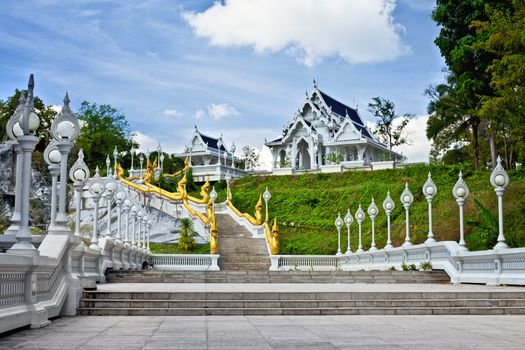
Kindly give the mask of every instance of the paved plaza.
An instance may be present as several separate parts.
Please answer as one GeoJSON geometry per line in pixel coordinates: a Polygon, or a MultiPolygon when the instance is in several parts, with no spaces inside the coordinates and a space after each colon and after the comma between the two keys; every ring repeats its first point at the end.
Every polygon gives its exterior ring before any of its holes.
{"type": "Polygon", "coordinates": [[[120,317],[77,316],[57,319],[47,328],[20,331],[0,339],[0,349],[127,349],[344,349],[479,349],[492,349],[525,349],[525,316],[250,316],[150,317],[146,316],[120,317]]]}

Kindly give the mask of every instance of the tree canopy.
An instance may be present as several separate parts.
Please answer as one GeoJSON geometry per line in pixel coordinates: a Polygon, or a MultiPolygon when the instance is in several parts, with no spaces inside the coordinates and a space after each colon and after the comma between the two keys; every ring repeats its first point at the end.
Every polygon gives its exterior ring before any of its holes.
{"type": "Polygon", "coordinates": [[[100,167],[101,173],[105,173],[105,160],[108,153],[111,159],[115,145],[121,151],[129,151],[132,147],[138,147],[132,141],[132,136],[129,125],[124,114],[115,108],[109,105],[92,103],[83,101],[79,110],[77,116],[81,124],[81,132],[75,147],[84,149],[85,159],[86,163],[92,168],[96,166],[100,167]]]}
{"type": "Polygon", "coordinates": [[[410,120],[414,116],[411,114],[397,115],[395,109],[395,104],[390,100],[380,97],[374,97],[372,102],[368,104],[368,109],[376,118],[376,129],[374,132],[381,140],[385,144],[391,149],[395,146],[399,146],[409,143],[408,136],[404,130],[410,120]]]}

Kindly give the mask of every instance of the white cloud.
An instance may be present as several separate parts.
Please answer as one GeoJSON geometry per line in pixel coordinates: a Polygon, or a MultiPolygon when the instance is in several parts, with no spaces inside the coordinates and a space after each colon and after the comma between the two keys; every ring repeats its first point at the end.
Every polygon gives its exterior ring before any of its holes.
{"type": "Polygon", "coordinates": [[[51,105],[50,108],[51,109],[56,112],[59,113],[61,112],[63,106],[61,105],[51,105]]]}
{"type": "Polygon", "coordinates": [[[176,118],[179,117],[180,117],[184,114],[175,109],[166,109],[164,112],[165,115],[176,118]]]}
{"type": "Polygon", "coordinates": [[[206,112],[203,110],[197,110],[195,114],[195,118],[198,119],[202,119],[206,116],[206,112]]]}
{"type": "Polygon", "coordinates": [[[407,157],[408,162],[428,162],[429,158],[429,154],[431,147],[431,143],[426,136],[426,128],[428,119],[428,115],[422,115],[420,116],[415,116],[407,125],[405,129],[407,131],[410,144],[399,146],[394,148],[395,151],[401,153],[407,157]]]}
{"type": "Polygon", "coordinates": [[[222,104],[212,104],[208,106],[208,114],[214,118],[216,120],[231,116],[239,115],[239,112],[233,107],[225,103],[220,103],[222,104]]]}
{"type": "Polygon", "coordinates": [[[216,2],[204,12],[184,12],[183,17],[193,29],[196,36],[208,39],[211,45],[223,47],[252,47],[256,53],[268,52],[273,53],[281,51],[293,56],[300,62],[310,67],[320,62],[324,57],[340,57],[351,63],[379,62],[394,59],[410,50],[402,41],[401,35],[404,29],[393,17],[393,11],[395,7],[395,0],[286,0],[227,0],[223,2],[216,2]]]}
{"type": "Polygon", "coordinates": [[[139,131],[133,131],[132,134],[134,134],[133,141],[134,141],[139,144],[139,148],[140,152],[146,152],[147,150],[152,151],[157,149],[158,143],[156,139],[151,136],[150,136],[139,131]]]}

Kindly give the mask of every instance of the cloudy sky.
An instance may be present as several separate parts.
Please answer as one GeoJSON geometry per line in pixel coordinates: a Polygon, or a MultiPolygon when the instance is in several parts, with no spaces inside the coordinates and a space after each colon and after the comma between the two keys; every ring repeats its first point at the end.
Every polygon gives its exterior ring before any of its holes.
{"type": "Polygon", "coordinates": [[[31,1],[3,0],[0,9],[0,100],[12,95],[15,88],[24,88],[29,73],[35,73],[37,95],[48,104],[60,104],[65,91],[69,92],[74,110],[84,101],[110,104],[124,112],[142,147],[154,149],[159,141],[170,152],[182,151],[195,125],[203,132],[215,137],[222,133],[227,144],[235,141],[238,150],[246,143],[261,149],[265,138],[271,139],[280,135],[282,127],[303,102],[305,90],[311,90],[314,77],[322,90],[345,103],[358,108],[362,116],[373,122],[366,105],[377,95],[393,100],[399,114],[412,113],[418,116],[409,124],[412,144],[397,149],[414,162],[427,160],[429,144],[424,135],[427,100],[423,93],[426,87],[442,81],[444,63],[433,41],[439,31],[429,16],[435,3],[430,0],[216,0],[148,0],[136,1],[118,0],[31,1]]]}

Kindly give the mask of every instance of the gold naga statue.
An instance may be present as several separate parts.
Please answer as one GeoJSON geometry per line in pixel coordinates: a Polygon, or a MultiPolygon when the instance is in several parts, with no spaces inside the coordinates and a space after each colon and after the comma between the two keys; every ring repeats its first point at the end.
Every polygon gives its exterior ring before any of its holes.
{"type": "Polygon", "coordinates": [[[117,170],[116,168],[117,179],[122,179],[124,175],[124,170],[120,164],[121,163],[117,163],[117,170]]]}
{"type": "Polygon", "coordinates": [[[199,204],[206,204],[210,201],[210,197],[209,193],[211,185],[208,177],[207,181],[202,185],[200,191],[201,199],[196,198],[192,196],[188,196],[189,199],[193,202],[199,204]]]}
{"type": "Polygon", "coordinates": [[[144,173],[143,180],[144,178],[144,183],[149,183],[149,184],[153,183],[154,178],[154,174],[158,166],[157,159],[152,163],[151,163],[148,158],[146,165],[146,169],[144,173]]]}
{"type": "Polygon", "coordinates": [[[188,157],[186,157],[184,161],[184,165],[183,169],[176,172],[172,174],[164,174],[165,179],[166,178],[170,178],[178,176],[183,173],[186,173],[190,166],[188,157]]]}
{"type": "Polygon", "coordinates": [[[263,206],[262,201],[262,195],[261,193],[258,201],[255,207],[255,215],[256,225],[261,225],[263,222],[262,210],[263,206]]]}
{"type": "Polygon", "coordinates": [[[206,209],[208,221],[210,225],[210,253],[213,254],[218,254],[219,252],[218,239],[218,229],[216,221],[215,213],[214,212],[213,203],[210,199],[206,205],[206,209]]]}
{"type": "Polygon", "coordinates": [[[182,197],[183,199],[187,197],[186,187],[187,181],[187,177],[185,172],[184,175],[177,185],[177,193],[179,193],[182,197]]]}
{"type": "Polygon", "coordinates": [[[277,223],[277,217],[276,219],[275,217],[274,222],[272,229],[270,245],[270,249],[272,254],[275,255],[279,254],[280,249],[279,236],[279,229],[277,223]]]}

